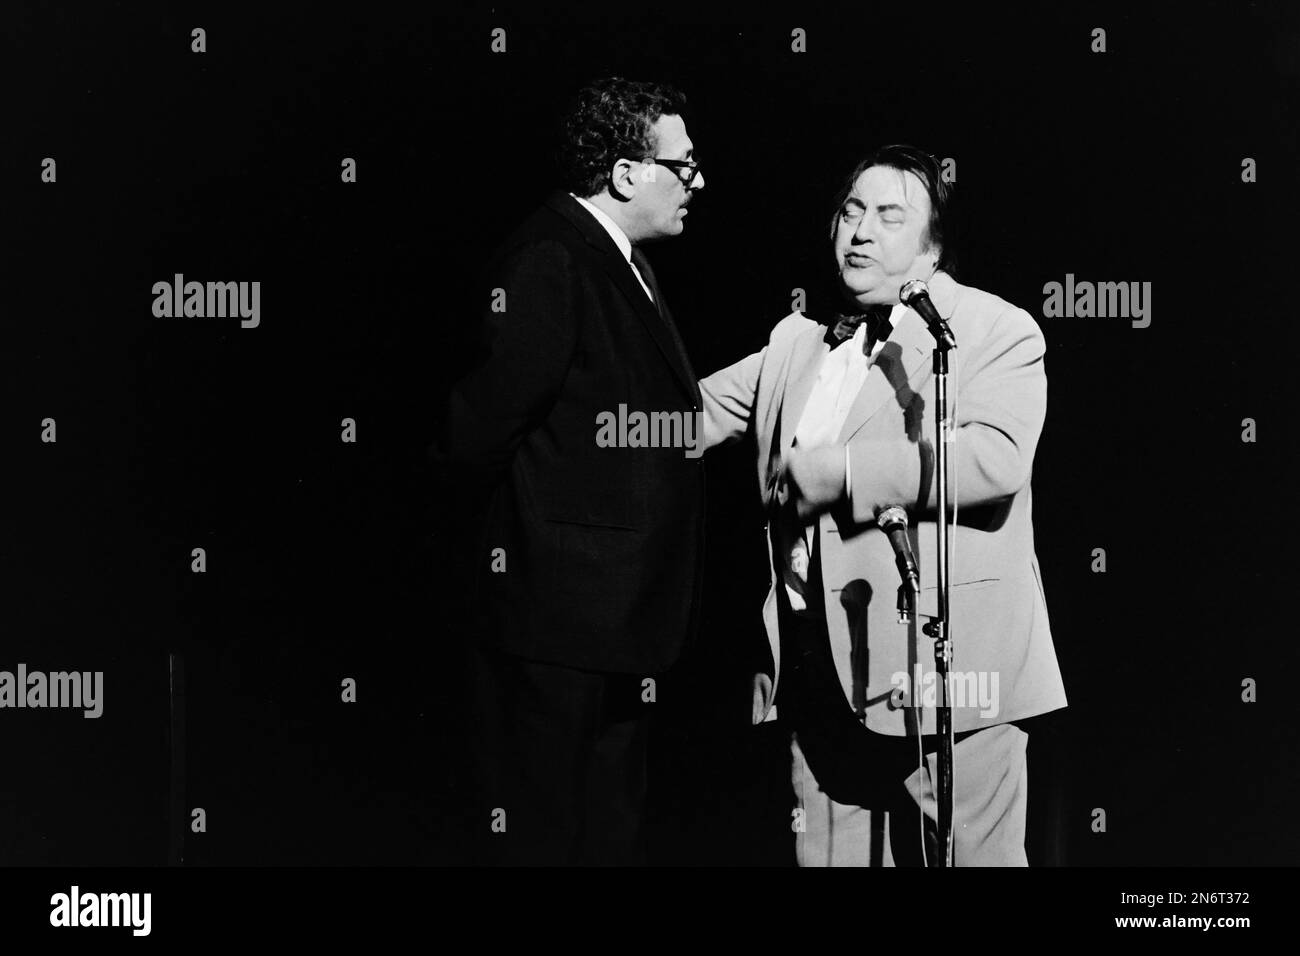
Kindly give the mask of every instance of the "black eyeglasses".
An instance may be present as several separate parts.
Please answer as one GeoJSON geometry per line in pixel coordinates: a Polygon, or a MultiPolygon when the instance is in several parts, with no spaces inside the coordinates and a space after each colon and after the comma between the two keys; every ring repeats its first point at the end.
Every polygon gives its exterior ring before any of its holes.
{"type": "Polygon", "coordinates": [[[667,167],[672,170],[684,187],[689,188],[698,175],[702,175],[700,163],[669,159],[653,158],[649,162],[667,167]]]}

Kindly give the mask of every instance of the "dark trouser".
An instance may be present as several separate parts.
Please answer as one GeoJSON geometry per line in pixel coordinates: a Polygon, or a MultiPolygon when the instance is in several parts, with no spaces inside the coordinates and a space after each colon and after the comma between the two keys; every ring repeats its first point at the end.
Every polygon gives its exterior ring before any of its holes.
{"type": "Polygon", "coordinates": [[[531,661],[496,651],[475,651],[475,717],[480,810],[473,819],[482,829],[484,861],[505,865],[640,865],[645,863],[642,835],[650,706],[642,701],[641,676],[584,671],[531,661]]]}

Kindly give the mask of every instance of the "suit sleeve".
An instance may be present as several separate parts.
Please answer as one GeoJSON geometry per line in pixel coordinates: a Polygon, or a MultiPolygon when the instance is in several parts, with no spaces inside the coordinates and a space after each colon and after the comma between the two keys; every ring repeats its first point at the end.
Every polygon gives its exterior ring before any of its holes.
{"type": "Polygon", "coordinates": [[[732,365],[711,374],[699,382],[703,408],[705,450],[739,439],[746,433],[751,421],[760,378],[770,350],[786,345],[798,333],[817,324],[796,312],[785,317],[774,326],[767,346],[732,365]]]}
{"type": "Polygon", "coordinates": [[[572,254],[559,242],[544,242],[525,247],[506,258],[494,272],[485,291],[504,290],[504,309],[485,311],[480,356],[472,371],[450,390],[442,434],[432,451],[433,463],[445,480],[487,488],[502,481],[523,438],[544,420],[560,392],[576,349],[578,321],[572,254]]]}
{"type": "Polygon", "coordinates": [[[704,443],[705,450],[739,439],[748,429],[757,390],[759,375],[766,353],[766,347],[734,364],[711,374],[699,382],[702,403],[704,443]]]}
{"type": "MultiPolygon", "coordinates": [[[[1029,482],[1036,447],[1042,430],[1046,409],[1045,341],[1036,323],[1024,310],[1008,309],[995,319],[984,342],[963,365],[958,365],[957,398],[955,410],[955,439],[948,444],[951,479],[947,487],[950,508],[956,491],[963,507],[995,502],[1017,493],[1029,482]]],[[[856,523],[873,522],[876,508],[900,503],[917,512],[931,512],[938,506],[935,480],[933,405],[928,403],[920,441],[865,439],[848,443],[852,479],[851,512],[856,523]]]]}

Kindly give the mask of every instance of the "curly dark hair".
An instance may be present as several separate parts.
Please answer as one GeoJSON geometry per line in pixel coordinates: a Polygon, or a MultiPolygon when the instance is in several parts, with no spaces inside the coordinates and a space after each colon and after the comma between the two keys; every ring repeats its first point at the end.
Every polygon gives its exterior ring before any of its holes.
{"type": "Polygon", "coordinates": [[[686,105],[686,97],[670,85],[611,77],[588,84],[576,96],[562,122],[558,164],[565,188],[578,196],[586,198],[600,192],[609,182],[614,164],[621,158],[639,160],[654,156],[656,147],[651,129],[662,115],[682,115],[686,105]]]}

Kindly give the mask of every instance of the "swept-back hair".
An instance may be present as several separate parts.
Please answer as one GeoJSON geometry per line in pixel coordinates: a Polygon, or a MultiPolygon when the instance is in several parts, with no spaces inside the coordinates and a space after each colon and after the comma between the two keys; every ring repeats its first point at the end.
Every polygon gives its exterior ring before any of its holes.
{"type": "Polygon", "coordinates": [[[860,161],[838,191],[830,225],[830,236],[834,239],[839,218],[844,204],[861,174],[873,166],[881,166],[915,174],[925,186],[930,200],[930,216],[923,239],[923,249],[936,248],[940,251],[936,267],[952,274],[955,266],[954,227],[952,212],[953,186],[943,180],[940,160],[929,153],[911,145],[894,144],[878,148],[860,161]]]}

